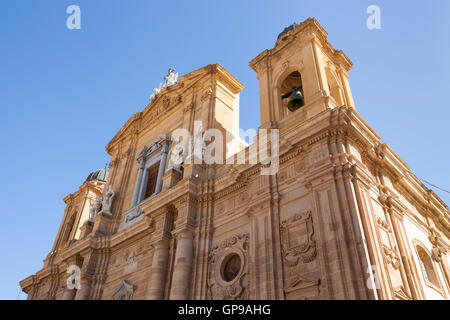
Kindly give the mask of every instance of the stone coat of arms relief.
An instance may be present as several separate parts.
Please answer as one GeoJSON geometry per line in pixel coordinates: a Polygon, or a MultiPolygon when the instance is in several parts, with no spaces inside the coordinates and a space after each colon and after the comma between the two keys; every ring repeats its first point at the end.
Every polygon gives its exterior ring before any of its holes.
{"type": "Polygon", "coordinates": [[[250,298],[248,286],[249,286],[248,268],[249,262],[248,254],[249,240],[249,233],[236,235],[213,247],[208,258],[209,262],[208,283],[208,298],[214,300],[245,300],[250,298]]]}
{"type": "Polygon", "coordinates": [[[284,288],[284,291],[286,299],[306,299],[310,297],[317,297],[319,294],[320,279],[307,277],[301,274],[296,267],[300,264],[306,264],[311,262],[317,257],[317,251],[316,242],[314,238],[314,229],[311,210],[306,212],[297,214],[281,222],[280,228],[282,256],[285,267],[288,275],[295,275],[294,277],[290,276],[288,283],[284,288]]]}
{"type": "Polygon", "coordinates": [[[288,267],[294,267],[300,262],[307,263],[313,261],[317,254],[316,245],[315,241],[313,237],[314,233],[314,228],[313,228],[311,212],[309,211],[303,214],[297,214],[286,220],[282,221],[281,226],[282,256],[288,267]]]}

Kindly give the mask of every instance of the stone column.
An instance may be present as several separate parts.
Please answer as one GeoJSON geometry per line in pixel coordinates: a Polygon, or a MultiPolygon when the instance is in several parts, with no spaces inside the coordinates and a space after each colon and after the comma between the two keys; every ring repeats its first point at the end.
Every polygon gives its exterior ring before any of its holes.
{"type": "Polygon", "coordinates": [[[186,228],[178,233],[177,238],[177,247],[172,282],[170,297],[171,300],[184,300],[188,299],[189,295],[190,280],[192,276],[193,252],[193,235],[191,231],[186,228]]]}
{"type": "Polygon", "coordinates": [[[148,290],[146,300],[160,300],[164,299],[164,289],[166,284],[167,264],[169,256],[169,244],[167,240],[162,240],[155,244],[150,282],[148,290]]]}
{"type": "Polygon", "coordinates": [[[155,194],[157,194],[162,191],[163,182],[162,178],[165,172],[168,155],[169,148],[168,144],[167,144],[163,146],[161,153],[161,157],[160,164],[158,172],[157,183],[155,189],[155,194]]]}
{"type": "Polygon", "coordinates": [[[73,289],[70,289],[66,288],[63,294],[62,299],[63,300],[74,300],[77,290],[73,289]]]}
{"type": "Polygon", "coordinates": [[[142,181],[143,176],[145,168],[145,163],[144,159],[141,159],[139,163],[138,174],[136,181],[135,187],[133,195],[132,202],[130,208],[134,207],[138,202],[139,201],[138,197],[139,197],[142,181]]]}
{"type": "Polygon", "coordinates": [[[404,234],[401,227],[403,223],[403,212],[394,212],[391,210],[389,210],[391,220],[392,228],[398,248],[399,254],[404,267],[405,276],[402,275],[403,281],[409,285],[410,292],[414,300],[420,300],[420,293],[418,289],[420,285],[415,276],[411,266],[411,261],[413,260],[408,259],[408,256],[411,257],[407,251],[407,245],[408,241],[404,239],[404,234]]]}
{"type": "Polygon", "coordinates": [[[88,278],[84,276],[81,278],[80,289],[76,291],[75,300],[87,300],[89,299],[90,287],[90,282],[88,278]]]}

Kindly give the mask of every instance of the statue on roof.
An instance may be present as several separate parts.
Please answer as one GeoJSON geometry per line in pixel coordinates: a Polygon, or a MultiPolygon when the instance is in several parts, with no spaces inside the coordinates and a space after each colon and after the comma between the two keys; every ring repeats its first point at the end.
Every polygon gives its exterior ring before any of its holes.
{"type": "Polygon", "coordinates": [[[92,204],[92,201],[91,203],[89,218],[91,220],[93,220],[95,218],[102,208],[102,198],[97,195],[95,200],[92,204]]]}
{"type": "Polygon", "coordinates": [[[164,78],[164,79],[166,82],[164,83],[164,87],[168,87],[177,83],[178,77],[178,73],[175,73],[175,69],[174,69],[170,67],[168,71],[168,73],[164,78]]]}
{"type": "Polygon", "coordinates": [[[104,193],[102,207],[102,212],[106,213],[107,214],[111,214],[111,209],[115,193],[113,190],[111,185],[109,185],[107,190],[104,193]]]}
{"type": "Polygon", "coordinates": [[[152,101],[155,97],[156,99],[156,97],[162,89],[163,87],[161,83],[160,84],[158,88],[154,88],[153,91],[153,92],[149,97],[149,101],[152,101]]]}
{"type": "Polygon", "coordinates": [[[160,83],[158,87],[153,89],[153,93],[149,96],[149,101],[151,102],[160,93],[162,89],[169,87],[177,83],[178,79],[178,73],[175,73],[175,69],[170,67],[166,76],[164,76],[163,80],[165,80],[164,84],[160,83]]]}

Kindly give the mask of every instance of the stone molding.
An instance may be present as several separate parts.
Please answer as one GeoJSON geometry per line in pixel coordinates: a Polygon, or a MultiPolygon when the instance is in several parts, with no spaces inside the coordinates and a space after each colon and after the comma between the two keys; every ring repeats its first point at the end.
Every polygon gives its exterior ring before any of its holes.
{"type": "Polygon", "coordinates": [[[219,245],[215,245],[211,250],[208,256],[208,268],[209,268],[207,284],[208,290],[208,298],[214,300],[224,300],[228,299],[235,300],[239,299],[242,300],[250,299],[249,288],[248,270],[249,260],[248,254],[249,246],[249,233],[245,233],[243,234],[238,234],[221,242],[219,245]],[[236,256],[240,261],[240,267],[233,279],[228,279],[224,278],[224,265],[231,256],[236,256]]]}

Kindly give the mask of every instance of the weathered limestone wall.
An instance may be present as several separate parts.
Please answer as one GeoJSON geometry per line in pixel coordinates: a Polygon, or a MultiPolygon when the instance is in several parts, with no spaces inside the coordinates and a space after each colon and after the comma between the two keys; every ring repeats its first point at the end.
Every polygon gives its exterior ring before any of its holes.
{"type": "MultiPolygon", "coordinates": [[[[54,246],[44,262],[44,268],[20,283],[30,299],[345,299],[449,299],[448,235],[450,228],[448,207],[419,181],[404,162],[355,111],[347,74],[353,64],[342,51],[337,51],[328,43],[325,32],[315,19],[309,19],[277,40],[273,49],[266,50],[249,63],[257,74],[260,85],[261,129],[279,129],[279,170],[270,176],[261,173],[267,166],[247,160],[244,164],[223,165],[192,164],[185,160],[182,173],[169,169],[160,174],[157,184],[161,192],[145,199],[137,198],[142,192],[145,166],[152,166],[156,150],[163,164],[174,146],[167,138],[176,128],[183,128],[194,134],[194,121],[202,121],[203,129],[212,128],[220,130],[225,138],[227,133],[237,135],[239,110],[238,101],[243,85],[218,64],[207,66],[181,77],[178,83],[166,88],[144,110],[133,115],[105,149],[112,156],[107,184],[116,192],[112,208],[112,216],[98,214],[90,224],[84,224],[93,197],[101,194],[104,183],[84,183],[78,192],[65,198],[67,206],[54,246]],[[306,104],[297,111],[287,113],[281,98],[281,84],[293,72],[300,73],[306,104]],[[68,290],[66,269],[72,265],[80,266],[82,287],[78,290],[68,290]],[[417,244],[421,244],[429,259],[428,267],[436,279],[426,279],[425,272],[417,251],[417,244]],[[75,227],[70,229],[71,218],[75,227]]],[[[233,151],[240,157],[253,148],[240,143],[233,151]]]]}

